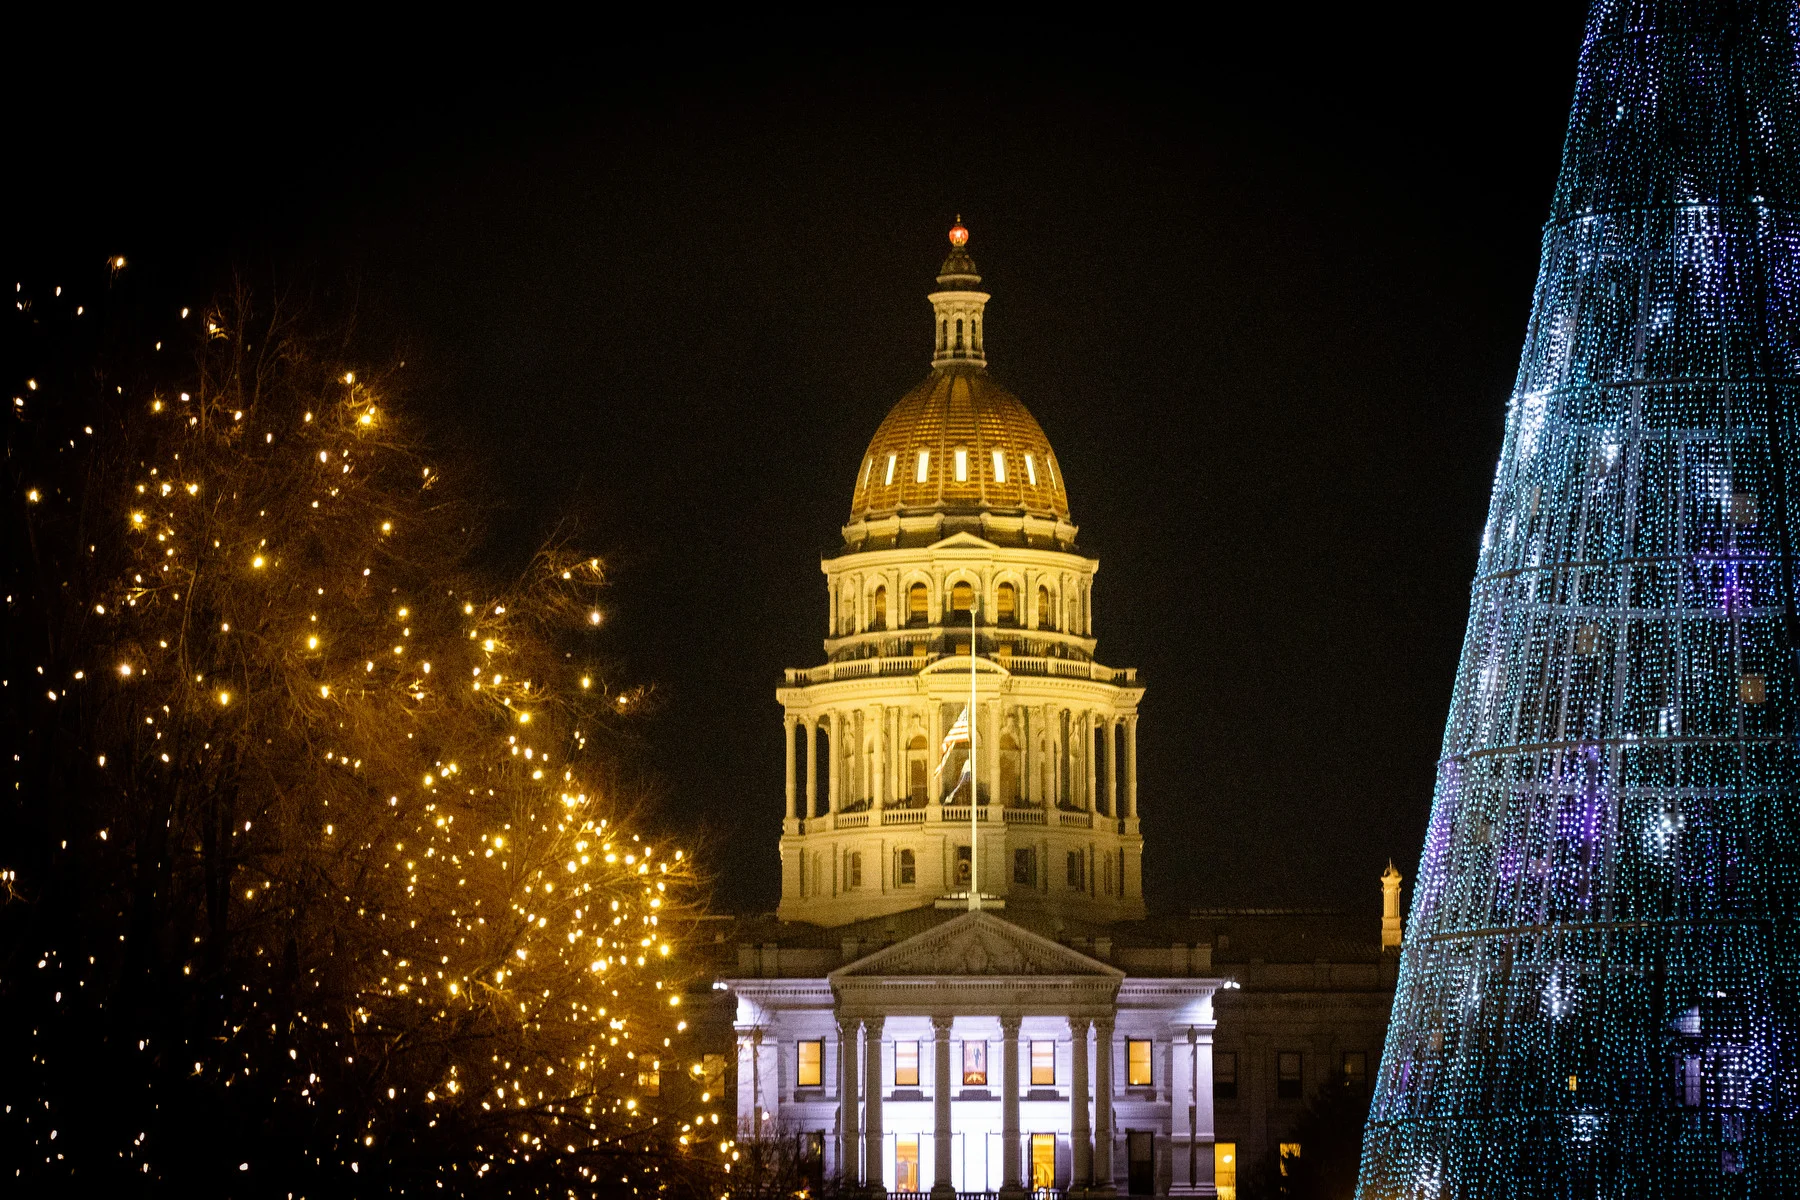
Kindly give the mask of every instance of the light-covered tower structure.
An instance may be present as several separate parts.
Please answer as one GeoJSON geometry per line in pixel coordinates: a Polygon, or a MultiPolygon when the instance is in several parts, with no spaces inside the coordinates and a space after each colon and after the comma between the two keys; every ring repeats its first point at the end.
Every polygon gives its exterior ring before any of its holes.
{"type": "Polygon", "coordinates": [[[779,693],[786,743],[786,816],[782,839],[781,919],[833,925],[925,905],[967,889],[979,854],[979,891],[1006,904],[1106,921],[1143,916],[1135,761],[1140,688],[1134,672],[1096,662],[1091,597],[1098,561],[1078,551],[1060,464],[1039,424],[1018,399],[987,374],[985,294],[960,221],[930,300],[934,312],[931,373],[892,407],[858,463],[841,549],[821,564],[826,583],[824,664],[789,671],[779,693]],[[973,815],[961,748],[940,774],[940,746],[969,702],[972,654],[977,696],[973,815]]]}
{"type": "Polygon", "coordinates": [[[1794,0],[1599,0],[1591,10],[1527,339],[1510,406],[1364,1155],[1359,1194],[1366,1199],[1514,1197],[1790,1197],[1800,1185],[1800,771],[1796,758],[1796,522],[1800,520],[1800,49],[1794,0]]]}

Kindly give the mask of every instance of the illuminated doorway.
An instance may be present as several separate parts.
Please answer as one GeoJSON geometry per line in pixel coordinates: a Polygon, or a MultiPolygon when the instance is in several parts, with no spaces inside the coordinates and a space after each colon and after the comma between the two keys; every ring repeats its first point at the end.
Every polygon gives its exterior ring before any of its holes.
{"type": "Polygon", "coordinates": [[[910,1192],[919,1191],[919,1137],[915,1135],[897,1136],[895,1148],[895,1190],[910,1192]]]}
{"type": "Polygon", "coordinates": [[[1237,1156],[1235,1142],[1214,1142],[1214,1177],[1219,1200],[1237,1200],[1237,1156]]]}
{"type": "Polygon", "coordinates": [[[1056,1135],[1049,1133],[1033,1133],[1030,1138],[1031,1189],[1050,1189],[1055,1187],[1056,1149],[1056,1135]]]}

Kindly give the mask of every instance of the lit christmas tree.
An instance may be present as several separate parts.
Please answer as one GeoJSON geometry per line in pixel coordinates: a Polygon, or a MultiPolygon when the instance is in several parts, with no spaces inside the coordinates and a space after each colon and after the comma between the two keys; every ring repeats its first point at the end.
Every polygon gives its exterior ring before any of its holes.
{"type": "Polygon", "coordinates": [[[475,505],[420,450],[406,420],[401,371],[364,372],[279,313],[255,314],[246,295],[217,308],[146,316],[125,304],[21,286],[8,343],[37,373],[19,378],[6,440],[11,496],[3,705],[12,771],[0,819],[0,1154],[23,1192],[126,1187],[195,1194],[604,1196],[712,1187],[733,1153],[687,1036],[682,928],[698,902],[689,856],[650,836],[621,777],[613,731],[646,693],[608,682],[597,658],[604,576],[598,559],[551,548],[513,581],[488,581],[468,560],[475,505]]]}
{"type": "Polygon", "coordinates": [[[1591,12],[1528,334],[1509,411],[1360,1181],[1361,1197],[1752,1197],[1792,1195],[1800,1180],[1800,930],[1800,765],[1796,761],[1796,522],[1800,522],[1800,77],[1800,9],[1790,0],[1598,0],[1591,12]]]}

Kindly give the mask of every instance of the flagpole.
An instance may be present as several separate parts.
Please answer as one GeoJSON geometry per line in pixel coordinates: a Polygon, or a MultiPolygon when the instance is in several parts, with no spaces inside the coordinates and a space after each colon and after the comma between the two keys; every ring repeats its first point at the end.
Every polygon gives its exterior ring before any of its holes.
{"type": "Polygon", "coordinates": [[[982,907],[979,887],[978,810],[978,771],[976,691],[977,621],[979,593],[971,601],[971,618],[969,728],[969,759],[971,792],[970,801],[971,823],[971,877],[969,897],[969,911],[978,911],[982,907]]]}

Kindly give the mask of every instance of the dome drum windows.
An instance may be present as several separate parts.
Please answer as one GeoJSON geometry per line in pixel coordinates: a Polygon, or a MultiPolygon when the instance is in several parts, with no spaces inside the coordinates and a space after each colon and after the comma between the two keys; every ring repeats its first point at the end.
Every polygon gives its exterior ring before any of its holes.
{"type": "Polygon", "coordinates": [[[1007,476],[1004,451],[995,448],[991,453],[994,481],[1003,485],[1007,480],[1007,476]]]}
{"type": "Polygon", "coordinates": [[[914,583],[908,590],[908,605],[907,624],[911,626],[922,626],[930,624],[929,593],[927,585],[923,583],[914,583]]]}
{"type": "Polygon", "coordinates": [[[1012,583],[1001,583],[997,590],[997,623],[1006,626],[1014,626],[1018,624],[1018,615],[1017,588],[1012,583]]]}
{"type": "Polygon", "coordinates": [[[967,483],[969,474],[969,453],[967,447],[956,447],[953,453],[954,477],[957,483],[967,483]]]}
{"type": "Polygon", "coordinates": [[[1055,628],[1055,612],[1048,587],[1040,585],[1038,589],[1037,602],[1037,628],[1041,630],[1050,630],[1055,628]]]}
{"type": "Polygon", "coordinates": [[[881,631],[887,629],[887,598],[885,586],[878,585],[872,595],[871,599],[868,624],[867,628],[872,631],[881,631]]]}
{"type": "Polygon", "coordinates": [[[930,462],[930,450],[919,450],[917,454],[915,482],[923,483],[928,482],[930,462]]]}
{"type": "Polygon", "coordinates": [[[974,590],[972,585],[966,581],[959,581],[952,586],[950,594],[950,612],[969,612],[974,606],[974,590]]]}

